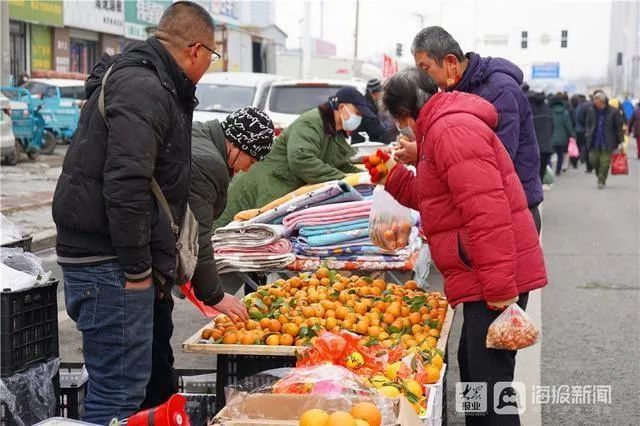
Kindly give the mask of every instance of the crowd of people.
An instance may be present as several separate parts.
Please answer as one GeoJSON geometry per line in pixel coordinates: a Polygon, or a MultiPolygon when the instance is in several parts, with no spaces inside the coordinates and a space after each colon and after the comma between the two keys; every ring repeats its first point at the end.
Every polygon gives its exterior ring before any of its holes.
{"type": "MultiPolygon", "coordinates": [[[[175,245],[189,227],[189,217],[195,217],[199,247],[195,269],[188,274],[197,298],[237,321],[248,318],[242,301],[223,291],[210,244],[214,229],[232,221],[238,212],[261,207],[305,185],[329,181],[364,171],[349,161],[355,153],[348,137],[361,129],[395,141],[380,182],[397,201],[421,213],[421,225],[435,263],[445,280],[445,292],[452,306],[464,305],[464,320],[458,353],[462,382],[488,382],[488,407],[493,407],[493,384],[513,380],[516,352],[486,348],[487,326],[507,307],[515,303],[526,310],[529,292],[546,286],[547,278],[539,236],[541,225],[539,206],[544,196],[542,182],[553,152],[558,156],[556,175],[567,169],[564,161],[574,138],[581,162],[594,170],[602,187],[606,181],[609,155],[622,143],[624,118],[603,92],[594,92],[592,100],[531,92],[523,83],[523,72],[509,60],[464,53],[456,40],[442,27],[428,27],[417,33],[412,46],[416,67],[398,73],[383,83],[370,81],[366,96],[352,88],[343,88],[316,108],[304,113],[276,138],[272,121],[264,112],[249,106],[233,113],[224,120],[192,124],[196,85],[216,57],[212,17],[198,4],[182,0],[166,8],[154,37],[133,44],[120,55],[103,57],[86,81],[87,99],[55,192],[52,212],[58,231],[57,252],[64,276],[66,310],[82,334],[89,386],[85,401],[85,421],[106,425],[113,418],[125,418],[141,408],[162,404],[177,388],[170,341],[173,330],[171,286],[181,283],[185,245],[175,245]]],[[[484,416],[467,416],[467,424],[519,425],[518,415],[497,415],[490,409],[484,416]]],[[[640,136],[640,108],[628,117],[630,132],[640,136]]]]}
{"type": "MultiPolygon", "coordinates": [[[[610,167],[612,154],[620,150],[628,137],[632,136],[637,139],[640,134],[637,122],[640,115],[640,103],[634,108],[631,100],[627,98],[621,104],[617,98],[610,99],[603,90],[597,90],[587,98],[585,95],[575,94],[570,99],[567,93],[547,94],[533,91],[526,83],[521,87],[527,95],[531,107],[541,160],[540,176],[544,182],[547,168],[551,169],[552,157],[555,153],[555,176],[560,176],[571,168],[578,169],[580,164],[585,165],[585,173],[595,173],[599,190],[605,188],[610,167]]],[[[640,160],[640,144],[636,156],[640,160]]]]}

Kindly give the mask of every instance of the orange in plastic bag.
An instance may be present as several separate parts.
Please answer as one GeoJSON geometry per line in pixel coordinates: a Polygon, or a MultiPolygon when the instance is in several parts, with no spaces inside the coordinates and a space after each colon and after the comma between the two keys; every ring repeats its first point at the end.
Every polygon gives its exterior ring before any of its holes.
{"type": "Polygon", "coordinates": [[[535,344],[538,340],[540,333],[538,329],[533,323],[530,318],[520,306],[515,303],[511,305],[496,318],[489,327],[486,340],[486,348],[510,350],[519,350],[535,344]]]}

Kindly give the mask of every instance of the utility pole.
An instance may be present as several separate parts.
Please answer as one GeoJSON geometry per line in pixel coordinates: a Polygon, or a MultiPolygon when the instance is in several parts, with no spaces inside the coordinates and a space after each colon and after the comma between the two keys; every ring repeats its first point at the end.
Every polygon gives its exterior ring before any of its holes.
{"type": "Polygon", "coordinates": [[[358,55],[358,42],[359,22],[359,0],[356,0],[356,12],[355,33],[355,38],[354,55],[354,59],[357,59],[358,55]]]}
{"type": "Polygon", "coordinates": [[[305,0],[304,7],[303,32],[302,51],[302,79],[309,79],[311,76],[311,4],[310,0],[305,0]]]}
{"type": "MultiPolygon", "coordinates": [[[[9,12],[8,1],[0,1],[0,57],[0,85],[7,86],[9,85],[10,75],[11,71],[10,58],[10,37],[9,12]]],[[[16,75],[14,79],[18,79],[16,75]]]]}
{"type": "Polygon", "coordinates": [[[321,0],[320,5],[321,12],[320,21],[321,19],[320,38],[322,40],[324,40],[324,0],[321,0]]]}

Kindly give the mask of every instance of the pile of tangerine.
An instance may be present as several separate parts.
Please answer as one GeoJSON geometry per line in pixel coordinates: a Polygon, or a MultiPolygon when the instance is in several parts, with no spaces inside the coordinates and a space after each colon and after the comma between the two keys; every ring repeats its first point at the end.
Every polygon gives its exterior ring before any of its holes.
{"type": "Polygon", "coordinates": [[[216,317],[214,328],[204,328],[202,338],[214,343],[251,345],[298,346],[312,345],[321,330],[336,332],[348,330],[362,336],[361,342],[367,345],[380,344],[386,347],[402,344],[405,348],[432,349],[436,347],[448,308],[448,303],[439,292],[428,293],[419,288],[414,280],[401,285],[355,275],[345,276],[321,267],[314,274],[301,274],[287,280],[281,279],[261,287],[244,298],[251,319],[245,323],[232,321],[226,316],[216,317]]]}

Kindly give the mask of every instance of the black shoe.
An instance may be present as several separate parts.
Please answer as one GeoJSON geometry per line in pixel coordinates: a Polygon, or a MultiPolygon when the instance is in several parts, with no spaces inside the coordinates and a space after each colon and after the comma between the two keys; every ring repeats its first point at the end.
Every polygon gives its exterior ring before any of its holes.
{"type": "Polygon", "coordinates": [[[586,171],[585,169],[585,173],[589,174],[592,173],[593,170],[591,170],[587,169],[586,171]]]}

